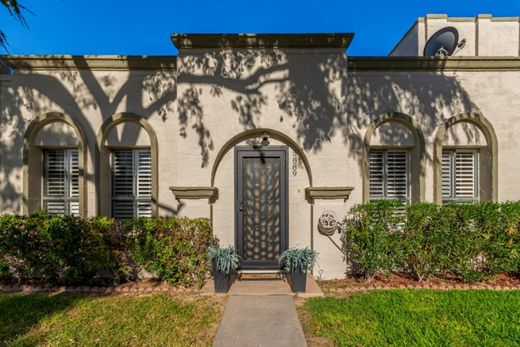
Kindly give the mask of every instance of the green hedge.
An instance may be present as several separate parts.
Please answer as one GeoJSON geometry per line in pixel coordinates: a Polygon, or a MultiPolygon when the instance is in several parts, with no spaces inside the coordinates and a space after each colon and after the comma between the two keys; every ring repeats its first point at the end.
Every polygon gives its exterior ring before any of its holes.
{"type": "Polygon", "coordinates": [[[478,281],[500,273],[517,273],[520,268],[520,202],[495,203],[487,202],[476,204],[448,204],[441,206],[430,203],[420,203],[403,206],[396,202],[382,200],[353,207],[347,216],[342,234],[342,246],[350,267],[350,272],[361,274],[369,280],[376,274],[398,271],[405,271],[420,281],[441,272],[461,277],[464,281],[473,282],[478,281]]]}
{"type": "Polygon", "coordinates": [[[206,219],[144,218],[122,224],[110,218],[100,217],[87,219],[71,216],[60,217],[47,215],[43,212],[25,216],[5,215],[0,217],[0,283],[26,283],[60,285],[103,285],[123,282],[136,279],[139,270],[143,268],[152,272],[173,284],[186,286],[200,284],[207,270],[207,266],[203,258],[207,247],[213,240],[210,224],[206,219]]]}
{"type": "Polygon", "coordinates": [[[147,270],[154,273],[168,282],[186,286],[201,286],[204,282],[206,271],[209,265],[206,254],[208,247],[217,244],[212,235],[212,229],[208,219],[166,218],[149,219],[142,218],[125,224],[125,228],[130,231],[129,236],[131,253],[134,261],[142,266],[147,270]]]}

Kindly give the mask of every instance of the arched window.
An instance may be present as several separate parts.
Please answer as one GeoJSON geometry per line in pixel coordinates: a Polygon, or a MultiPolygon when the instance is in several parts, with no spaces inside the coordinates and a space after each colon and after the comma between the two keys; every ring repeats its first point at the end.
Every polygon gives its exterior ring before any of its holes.
{"type": "Polygon", "coordinates": [[[86,215],[85,188],[84,174],[85,170],[85,143],[83,133],[77,123],[69,117],[60,113],[48,113],[36,118],[29,126],[24,137],[24,213],[30,213],[42,209],[51,214],[62,215],[86,215]]]}
{"type": "Polygon", "coordinates": [[[397,113],[390,113],[375,120],[368,129],[365,136],[363,168],[363,193],[364,201],[370,201],[380,199],[388,199],[406,202],[423,200],[423,174],[424,140],[422,134],[411,117],[397,113]]]}
{"type": "Polygon", "coordinates": [[[141,217],[149,217],[157,215],[157,141],[155,133],[149,124],[144,118],[128,113],[120,113],[105,121],[98,136],[100,180],[99,209],[101,215],[109,215],[118,219],[129,219],[141,217]]]}
{"type": "Polygon", "coordinates": [[[496,169],[497,165],[496,146],[496,137],[492,126],[483,116],[476,114],[466,114],[453,117],[443,124],[437,132],[435,140],[435,159],[434,163],[435,183],[435,201],[444,203],[453,202],[474,202],[484,200],[496,200],[496,169]]]}

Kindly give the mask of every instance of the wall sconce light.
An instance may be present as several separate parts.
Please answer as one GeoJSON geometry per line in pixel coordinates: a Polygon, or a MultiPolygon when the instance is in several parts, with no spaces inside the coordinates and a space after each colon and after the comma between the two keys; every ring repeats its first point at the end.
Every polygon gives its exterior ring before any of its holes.
{"type": "Polygon", "coordinates": [[[270,137],[268,133],[264,133],[262,134],[262,138],[261,145],[263,146],[267,146],[271,143],[269,141],[270,137]]]}

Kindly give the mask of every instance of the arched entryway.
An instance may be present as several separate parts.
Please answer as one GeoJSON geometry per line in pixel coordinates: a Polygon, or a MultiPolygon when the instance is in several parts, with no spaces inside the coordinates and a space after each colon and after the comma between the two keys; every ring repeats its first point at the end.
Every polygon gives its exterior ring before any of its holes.
{"type": "Polygon", "coordinates": [[[286,135],[271,129],[262,128],[249,130],[233,137],[222,146],[213,165],[211,184],[219,189],[219,198],[212,206],[212,216],[215,235],[219,238],[221,245],[232,245],[236,247],[244,261],[245,268],[277,268],[280,253],[287,248],[293,246],[307,246],[311,244],[311,232],[310,228],[311,208],[305,198],[305,188],[312,186],[312,174],[305,154],[295,141],[286,135]]]}

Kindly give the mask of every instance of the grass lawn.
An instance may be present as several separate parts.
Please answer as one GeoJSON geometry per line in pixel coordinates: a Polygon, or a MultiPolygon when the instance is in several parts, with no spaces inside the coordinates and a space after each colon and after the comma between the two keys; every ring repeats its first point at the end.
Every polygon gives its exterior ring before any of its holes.
{"type": "Polygon", "coordinates": [[[210,298],[181,298],[164,293],[150,296],[116,296],[98,297],[67,294],[50,295],[42,294],[12,294],[0,295],[0,346],[152,346],[168,346],[211,345],[223,311],[222,303],[210,298]]]}
{"type": "Polygon", "coordinates": [[[433,346],[520,346],[520,291],[488,291],[484,290],[460,291],[399,290],[357,293],[348,298],[316,298],[307,300],[300,309],[300,313],[306,334],[312,344],[335,344],[341,346],[378,346],[387,345],[408,346],[412,345],[433,346]]]}

